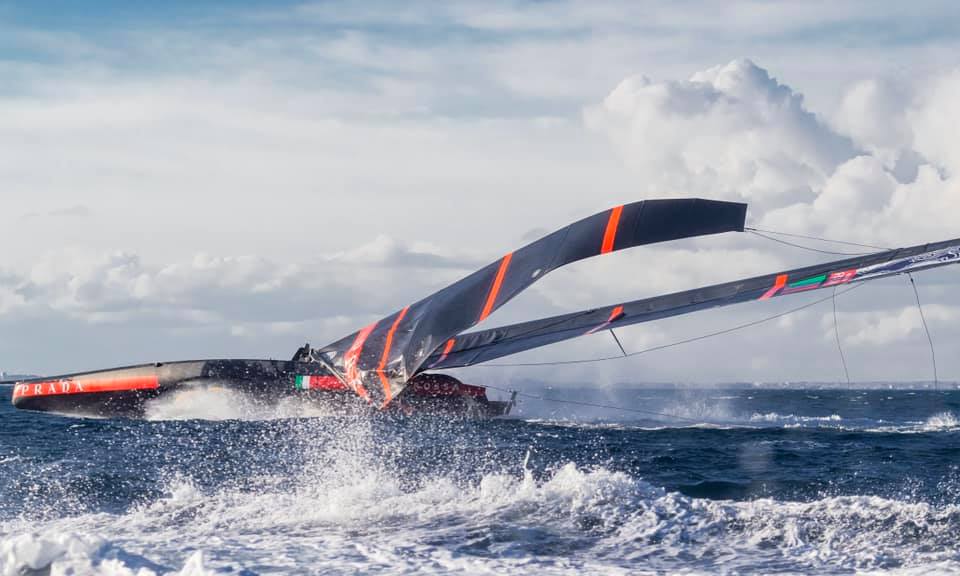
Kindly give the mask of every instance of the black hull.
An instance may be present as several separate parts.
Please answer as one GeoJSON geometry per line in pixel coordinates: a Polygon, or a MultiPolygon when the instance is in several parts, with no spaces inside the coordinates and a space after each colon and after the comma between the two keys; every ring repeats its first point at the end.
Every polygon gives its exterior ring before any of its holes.
{"type": "MultiPolygon", "coordinates": [[[[235,360],[231,359],[159,363],[33,379],[15,383],[13,405],[19,409],[86,417],[116,417],[143,418],[151,401],[192,389],[215,388],[241,394],[256,405],[269,406],[292,398],[311,404],[321,405],[337,413],[352,414],[377,412],[352,392],[345,389],[323,365],[318,363],[269,360],[235,360]],[[319,389],[302,386],[298,377],[323,383],[319,389]]],[[[415,390],[398,398],[387,412],[399,414],[439,414],[472,418],[489,418],[507,415],[512,407],[510,402],[488,401],[485,396],[448,394],[442,396],[418,394],[415,390]]]]}

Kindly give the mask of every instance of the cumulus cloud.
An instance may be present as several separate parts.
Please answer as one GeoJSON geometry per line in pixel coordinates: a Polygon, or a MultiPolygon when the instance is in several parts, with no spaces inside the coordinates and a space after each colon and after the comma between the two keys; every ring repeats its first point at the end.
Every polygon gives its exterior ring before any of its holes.
{"type": "Polygon", "coordinates": [[[955,71],[947,71],[917,83],[912,91],[891,82],[869,81],[856,84],[849,91],[839,115],[838,129],[846,131],[868,152],[852,157],[838,167],[823,184],[813,202],[780,207],[761,216],[765,225],[798,231],[807,231],[889,245],[898,245],[959,236],[955,216],[960,207],[960,181],[956,176],[960,161],[950,143],[960,126],[960,108],[955,97],[960,86],[960,75],[955,71]]]}
{"type": "Polygon", "coordinates": [[[473,255],[462,254],[462,251],[441,248],[425,242],[416,242],[408,244],[404,241],[379,233],[371,240],[347,250],[338,252],[323,259],[329,262],[338,263],[346,263],[392,267],[435,268],[450,268],[462,270],[473,270],[487,263],[473,255]]]}
{"type": "Polygon", "coordinates": [[[654,81],[644,77],[628,77],[607,96],[601,105],[586,110],[586,124],[607,136],[650,193],[659,195],[675,190],[707,196],[750,201],[752,222],[767,228],[835,237],[883,245],[891,245],[957,236],[955,215],[960,208],[960,189],[954,175],[960,166],[960,159],[950,141],[960,128],[960,74],[951,71],[928,78],[910,89],[893,81],[869,80],[856,83],[846,93],[833,123],[804,108],[803,95],[773,78],[768,71],[745,59],[693,74],[687,81],[654,81]]]}
{"type": "Polygon", "coordinates": [[[843,96],[833,123],[841,132],[849,136],[862,148],[882,158],[888,167],[894,166],[904,150],[911,148],[912,133],[905,114],[911,98],[909,88],[889,79],[867,79],[858,82],[848,88],[843,96]]]}
{"type": "Polygon", "coordinates": [[[694,74],[686,81],[656,82],[640,75],[625,79],[606,97],[601,105],[587,110],[585,118],[588,125],[610,137],[627,163],[636,170],[649,193],[665,194],[678,192],[749,200],[760,209],[810,201],[836,167],[854,154],[854,147],[848,139],[832,131],[803,106],[802,96],[770,76],[768,72],[748,60],[738,60],[694,74]]]}
{"type": "MultiPolygon", "coordinates": [[[[921,338],[923,334],[923,326],[919,309],[915,306],[896,309],[864,312],[849,312],[838,314],[838,324],[843,327],[843,344],[857,347],[874,346],[879,347],[899,343],[909,339],[921,338]]],[[[960,319],[960,306],[926,305],[923,310],[923,314],[932,330],[960,319]]],[[[824,330],[824,337],[831,340],[835,338],[833,327],[833,317],[824,315],[821,320],[824,330]]]]}
{"type": "Polygon", "coordinates": [[[960,175],[960,150],[956,145],[956,138],[960,130],[960,68],[935,76],[931,81],[921,86],[918,93],[907,112],[907,117],[912,133],[916,151],[950,176],[960,175]]]}
{"type": "Polygon", "coordinates": [[[435,278],[423,279],[416,272],[440,266],[455,269],[447,274],[457,275],[464,266],[424,248],[411,249],[384,235],[351,254],[339,253],[296,263],[281,263],[259,256],[220,257],[198,252],[192,259],[159,266],[145,264],[137,254],[123,252],[101,253],[77,249],[49,253],[23,270],[9,270],[0,275],[0,318],[63,314],[90,322],[125,322],[136,316],[164,314],[181,319],[184,323],[261,323],[276,333],[288,332],[298,322],[347,314],[354,317],[377,313],[419,296],[431,288],[435,278]]]}
{"type": "MultiPolygon", "coordinates": [[[[897,35],[940,17],[945,5],[933,4],[879,14],[863,2],[834,10],[788,4],[702,3],[698,22],[689,21],[690,6],[563,2],[533,8],[521,1],[481,7],[460,1],[426,15],[419,3],[390,19],[380,10],[329,2],[222,17],[245,32],[219,35],[216,24],[189,33],[165,29],[84,38],[56,33],[10,35],[28,55],[40,50],[42,63],[0,61],[0,68],[19,92],[0,94],[0,170],[5,192],[0,264],[0,328],[19,337],[0,339],[0,368],[76,368],[69,360],[110,364],[145,355],[133,343],[147,343],[161,358],[212,354],[287,354],[292,344],[333,339],[434,290],[542,233],[608,206],[644,197],[699,196],[748,201],[753,225],[887,245],[956,236],[958,85],[955,63],[956,35],[915,46],[897,35]],[[898,39],[893,50],[870,35],[884,28],[898,39]],[[64,343],[54,365],[42,349],[51,341],[64,343]],[[762,64],[730,57],[763,53],[762,64]]],[[[811,261],[811,256],[740,234],[610,256],[556,273],[491,320],[511,321],[752,275],[811,261]]],[[[714,344],[692,362],[681,353],[645,363],[640,378],[808,377],[819,343],[780,341],[818,330],[817,322],[797,315],[754,337],[714,344]]],[[[625,343],[640,347],[736,322],[747,308],[622,333],[625,343]]],[[[576,356],[611,344],[602,338],[559,352],[576,356]]],[[[933,305],[948,305],[950,291],[933,293],[933,305]]],[[[878,315],[887,305],[877,298],[868,305],[878,315]]]]}

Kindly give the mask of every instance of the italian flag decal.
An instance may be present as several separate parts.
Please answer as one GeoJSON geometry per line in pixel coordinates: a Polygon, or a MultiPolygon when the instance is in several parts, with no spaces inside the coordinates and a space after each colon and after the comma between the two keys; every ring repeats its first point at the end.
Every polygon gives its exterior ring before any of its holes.
{"type": "Polygon", "coordinates": [[[826,280],[826,274],[790,283],[782,291],[783,294],[788,294],[802,291],[815,289],[819,287],[821,283],[826,280]]]}
{"type": "Polygon", "coordinates": [[[346,388],[335,376],[319,375],[297,375],[295,378],[295,388],[298,390],[346,390],[346,388]]]}

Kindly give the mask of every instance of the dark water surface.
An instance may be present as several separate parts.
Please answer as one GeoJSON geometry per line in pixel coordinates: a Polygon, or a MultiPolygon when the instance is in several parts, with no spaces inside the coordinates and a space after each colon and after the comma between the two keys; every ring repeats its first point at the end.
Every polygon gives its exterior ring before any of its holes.
{"type": "MultiPolygon", "coordinates": [[[[272,419],[183,420],[198,413],[158,412],[155,421],[75,419],[16,411],[9,405],[9,388],[0,392],[0,574],[26,573],[31,569],[111,574],[426,573],[745,573],[960,572],[960,392],[877,390],[622,390],[604,393],[586,389],[546,392],[564,398],[638,407],[674,417],[642,416],[532,401],[524,402],[515,419],[466,422],[427,417],[398,420],[347,419],[328,416],[272,419]]],[[[193,398],[194,408],[222,403],[222,398],[193,398]]],[[[250,417],[223,411],[219,406],[209,417],[250,417]]]]}

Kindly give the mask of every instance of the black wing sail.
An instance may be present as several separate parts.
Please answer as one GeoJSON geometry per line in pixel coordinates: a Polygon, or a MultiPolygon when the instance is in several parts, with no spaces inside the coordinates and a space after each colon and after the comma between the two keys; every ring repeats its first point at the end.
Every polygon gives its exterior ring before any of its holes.
{"type": "Polygon", "coordinates": [[[960,238],[937,243],[892,250],[790,270],[782,272],[577,312],[464,334],[451,338],[423,364],[425,369],[455,368],[473,365],[543,346],[609,329],[755,300],[765,300],[784,295],[882,278],[960,262],[960,238]]]}
{"type": "Polygon", "coordinates": [[[426,368],[430,359],[437,360],[455,336],[485,319],[494,311],[552,270],[579,260],[636,246],[697,236],[743,230],[747,204],[699,199],[656,199],[622,205],[575,222],[509,254],[453,284],[315,352],[314,356],[328,365],[360,396],[379,406],[384,406],[403,389],[409,378],[426,368]]]}

